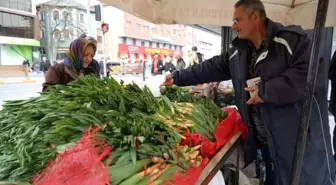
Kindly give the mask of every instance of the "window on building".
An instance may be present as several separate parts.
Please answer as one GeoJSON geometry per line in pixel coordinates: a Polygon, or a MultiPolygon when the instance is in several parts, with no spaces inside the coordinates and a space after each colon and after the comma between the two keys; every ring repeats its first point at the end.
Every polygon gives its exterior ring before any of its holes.
{"type": "Polygon", "coordinates": [[[58,19],[59,21],[59,12],[56,10],[54,10],[53,13],[53,20],[57,21],[58,19]]]}
{"type": "Polygon", "coordinates": [[[45,12],[43,11],[42,10],[39,14],[39,18],[42,22],[44,20],[45,12]]]}
{"type": "Polygon", "coordinates": [[[135,45],[136,45],[136,39],[133,38],[132,40],[132,44],[135,45]]]}
{"type": "Polygon", "coordinates": [[[140,24],[138,22],[136,25],[136,30],[140,30],[140,24]]]}
{"type": "Polygon", "coordinates": [[[70,34],[69,30],[66,29],[62,31],[64,32],[61,34],[63,34],[63,38],[66,40],[69,40],[70,38],[70,34]]]}
{"type": "Polygon", "coordinates": [[[148,32],[149,32],[149,26],[143,25],[145,26],[143,26],[145,31],[148,32]]]}
{"type": "Polygon", "coordinates": [[[17,28],[19,27],[19,20],[21,17],[20,16],[15,14],[11,14],[10,16],[11,20],[11,26],[17,28]]]}
{"type": "Polygon", "coordinates": [[[122,37],[122,44],[126,44],[126,37],[122,37]]]}
{"type": "Polygon", "coordinates": [[[163,36],[164,34],[165,36],[165,32],[163,28],[161,31],[163,36]]]}
{"type": "Polygon", "coordinates": [[[3,36],[15,37],[28,38],[33,38],[34,34],[33,29],[34,31],[33,24],[33,17],[26,16],[14,14],[10,13],[0,12],[0,35],[3,36]]]}
{"type": "Polygon", "coordinates": [[[32,12],[32,7],[31,0],[4,0],[0,0],[0,7],[4,7],[13,9],[23,11],[32,12]]]}
{"type": "Polygon", "coordinates": [[[152,33],[155,34],[156,32],[156,28],[152,28],[152,33]]]}
{"type": "Polygon", "coordinates": [[[156,48],[157,48],[157,43],[155,42],[151,42],[151,47],[156,48]]]}
{"type": "Polygon", "coordinates": [[[62,15],[63,20],[68,20],[69,18],[69,12],[65,11],[64,12],[63,10],[62,15]]]}
{"type": "Polygon", "coordinates": [[[126,22],[125,26],[129,28],[131,27],[131,22],[130,21],[126,21],[126,22]]]}
{"type": "Polygon", "coordinates": [[[84,14],[82,12],[80,15],[80,22],[83,23],[84,23],[84,14]]]}
{"type": "Polygon", "coordinates": [[[53,38],[55,39],[59,39],[61,37],[61,33],[60,30],[56,29],[53,34],[53,38]]]}
{"type": "Polygon", "coordinates": [[[141,41],[141,46],[145,46],[145,41],[141,41]]]}

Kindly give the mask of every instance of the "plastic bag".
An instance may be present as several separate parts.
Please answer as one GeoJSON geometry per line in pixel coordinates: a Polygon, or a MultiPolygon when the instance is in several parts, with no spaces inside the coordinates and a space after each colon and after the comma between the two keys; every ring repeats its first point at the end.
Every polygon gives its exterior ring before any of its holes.
{"type": "Polygon", "coordinates": [[[104,142],[98,140],[94,137],[98,130],[102,128],[97,128],[93,130],[90,128],[84,135],[80,141],[76,145],[72,147],[68,147],[64,152],[58,155],[54,161],[50,162],[45,170],[40,174],[34,177],[33,182],[34,185],[101,185],[105,185],[109,183],[108,168],[104,166],[101,160],[108,155],[111,150],[111,147],[104,144],[104,142]]]}

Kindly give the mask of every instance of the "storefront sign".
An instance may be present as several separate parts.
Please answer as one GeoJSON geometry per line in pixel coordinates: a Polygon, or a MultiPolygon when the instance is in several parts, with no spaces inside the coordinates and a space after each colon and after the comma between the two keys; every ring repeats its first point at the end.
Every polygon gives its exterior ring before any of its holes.
{"type": "Polygon", "coordinates": [[[139,47],[130,45],[129,47],[128,45],[128,51],[131,53],[137,53],[138,52],[138,48],[139,47]]]}
{"type": "Polygon", "coordinates": [[[158,48],[146,48],[145,51],[145,53],[154,54],[156,53],[164,55],[169,55],[170,52],[168,51],[170,50],[158,48]]]}
{"type": "Polygon", "coordinates": [[[35,46],[40,46],[40,41],[33,39],[27,39],[11,37],[0,36],[0,42],[1,44],[18,45],[35,46]]]}
{"type": "Polygon", "coordinates": [[[179,52],[182,57],[183,55],[182,51],[172,50],[165,49],[159,48],[155,48],[139,46],[136,46],[124,44],[119,44],[118,48],[118,52],[123,54],[128,53],[146,54],[150,54],[151,55],[156,54],[156,53],[160,55],[173,56],[175,52],[179,52]]]}

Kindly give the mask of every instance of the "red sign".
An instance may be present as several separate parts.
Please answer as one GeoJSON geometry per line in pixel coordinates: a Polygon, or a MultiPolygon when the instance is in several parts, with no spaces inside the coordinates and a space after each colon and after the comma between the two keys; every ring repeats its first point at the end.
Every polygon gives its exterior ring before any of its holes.
{"type": "Polygon", "coordinates": [[[171,50],[159,48],[154,48],[148,47],[138,46],[123,44],[119,44],[118,47],[118,52],[121,53],[136,53],[141,54],[139,53],[146,54],[150,54],[152,55],[158,53],[156,54],[170,56],[174,56],[175,52],[177,52],[181,55],[179,56],[183,56],[183,52],[181,51],[171,50]]]}
{"type": "Polygon", "coordinates": [[[136,46],[129,45],[128,48],[128,52],[131,53],[138,53],[138,47],[136,46]]]}

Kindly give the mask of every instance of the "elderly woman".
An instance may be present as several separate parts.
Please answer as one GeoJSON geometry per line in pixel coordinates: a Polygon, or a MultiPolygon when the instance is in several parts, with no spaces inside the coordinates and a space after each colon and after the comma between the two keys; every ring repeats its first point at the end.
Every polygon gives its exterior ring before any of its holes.
{"type": "Polygon", "coordinates": [[[50,67],[46,75],[45,81],[42,91],[47,91],[49,86],[59,84],[65,85],[74,80],[79,76],[84,75],[94,74],[92,71],[88,70],[89,66],[92,61],[96,51],[96,44],[93,42],[83,38],[78,38],[71,43],[69,48],[67,52],[67,58],[65,58],[63,62],[50,67]]]}

